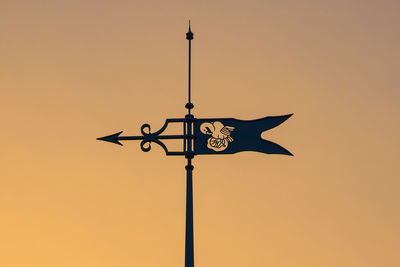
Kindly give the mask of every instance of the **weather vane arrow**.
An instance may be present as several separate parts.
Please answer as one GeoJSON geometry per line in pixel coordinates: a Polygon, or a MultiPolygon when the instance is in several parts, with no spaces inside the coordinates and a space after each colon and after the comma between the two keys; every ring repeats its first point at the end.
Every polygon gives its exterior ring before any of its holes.
{"type": "MultiPolygon", "coordinates": [[[[120,131],[120,132],[110,135],[103,137],[97,138],[97,140],[105,141],[117,144],[122,146],[123,144],[119,142],[119,140],[123,140],[118,136],[124,131],[120,131]]],[[[139,140],[143,139],[139,136],[132,136],[132,138],[128,140],[139,140]]]]}
{"type": "Polygon", "coordinates": [[[152,134],[148,134],[143,136],[120,136],[120,135],[123,131],[119,132],[111,135],[99,138],[96,139],[109,142],[121,145],[121,146],[124,145],[120,143],[119,140],[145,140],[149,142],[154,141],[158,139],[184,139],[184,135],[166,135],[154,137],[152,134]]]}
{"type": "Polygon", "coordinates": [[[254,120],[240,120],[232,118],[209,118],[203,119],[194,117],[190,112],[194,107],[191,101],[191,42],[194,38],[189,21],[189,31],[185,34],[189,44],[188,55],[188,101],[185,106],[188,111],[184,118],[170,119],[166,119],[165,124],[157,131],[151,134],[151,128],[149,124],[143,124],[141,127],[141,136],[121,136],[122,131],[104,137],[96,138],[100,140],[113,143],[123,146],[120,141],[135,140],[141,140],[140,146],[143,151],[147,152],[151,150],[151,143],[155,143],[159,145],[163,148],[167,155],[179,155],[184,156],[187,160],[186,171],[187,175],[186,208],[185,260],[185,267],[194,267],[194,261],[193,216],[193,198],[192,173],[193,169],[192,160],[195,155],[205,155],[232,154],[244,151],[252,151],[270,154],[280,154],[293,156],[291,152],[276,143],[266,140],[261,137],[262,133],[278,126],[290,118],[293,114],[278,116],[269,116],[254,120]],[[182,140],[182,151],[169,151],[167,147],[161,140],[167,140],[170,139],[182,140]],[[170,123],[179,123],[183,125],[183,129],[182,133],[174,135],[162,135],[170,123]]]}
{"type": "Polygon", "coordinates": [[[105,141],[117,144],[122,146],[123,144],[118,141],[129,140],[142,140],[141,145],[141,149],[145,152],[150,151],[151,147],[151,142],[154,142],[160,145],[165,151],[167,155],[186,155],[184,151],[169,151],[165,145],[159,140],[166,139],[179,139],[184,140],[194,138],[193,136],[188,134],[174,135],[161,135],[167,127],[168,127],[169,123],[185,123],[186,120],[183,118],[181,119],[167,119],[163,127],[159,130],[157,132],[151,133],[151,128],[149,124],[143,124],[141,128],[142,136],[120,136],[123,131],[103,137],[97,138],[97,140],[105,141]]]}

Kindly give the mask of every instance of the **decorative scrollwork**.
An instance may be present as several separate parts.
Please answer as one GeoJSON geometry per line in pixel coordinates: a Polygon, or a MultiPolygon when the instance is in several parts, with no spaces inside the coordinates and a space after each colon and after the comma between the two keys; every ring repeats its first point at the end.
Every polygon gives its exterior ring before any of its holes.
{"type": "Polygon", "coordinates": [[[149,152],[151,149],[151,140],[143,139],[145,140],[142,140],[140,144],[141,150],[145,152],[149,152]]]}
{"type": "Polygon", "coordinates": [[[169,152],[165,144],[159,140],[163,137],[165,138],[165,136],[160,136],[160,134],[164,132],[168,125],[168,123],[173,122],[182,122],[184,121],[173,119],[167,119],[163,126],[157,131],[153,133],[151,133],[151,126],[147,123],[142,125],[141,128],[141,132],[144,138],[143,139],[140,144],[141,150],[145,152],[149,152],[151,149],[151,144],[152,142],[156,143],[162,147],[168,156],[169,155],[178,153],[176,152],[169,152]]]}
{"type": "Polygon", "coordinates": [[[151,135],[151,126],[148,124],[143,124],[141,127],[141,132],[143,136],[150,135],[151,135]],[[145,133],[145,129],[147,128],[148,133],[145,133]]]}

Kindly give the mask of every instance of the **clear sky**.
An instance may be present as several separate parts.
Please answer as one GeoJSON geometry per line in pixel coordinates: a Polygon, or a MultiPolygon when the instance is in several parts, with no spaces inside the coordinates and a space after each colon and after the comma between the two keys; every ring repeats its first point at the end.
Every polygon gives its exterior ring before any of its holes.
{"type": "Polygon", "coordinates": [[[45,1],[5,1],[0,3],[0,252],[0,267],[127,267],[184,266],[185,159],[167,156],[155,145],[150,153],[141,152],[138,142],[126,142],[123,147],[94,140],[99,137],[122,130],[131,135],[138,134],[142,123],[151,123],[153,131],[162,126],[165,118],[184,117],[187,86],[187,20],[192,19],[193,41],[193,111],[196,117],[233,117],[241,119],[254,119],[270,115],[296,114],[284,124],[262,135],[290,150],[294,157],[247,152],[222,156],[199,156],[194,159],[194,196],[195,266],[352,267],[400,267],[400,167],[398,154],[400,129],[400,6],[399,1],[299,1],[247,1],[83,1],[67,0],[45,1]]]}

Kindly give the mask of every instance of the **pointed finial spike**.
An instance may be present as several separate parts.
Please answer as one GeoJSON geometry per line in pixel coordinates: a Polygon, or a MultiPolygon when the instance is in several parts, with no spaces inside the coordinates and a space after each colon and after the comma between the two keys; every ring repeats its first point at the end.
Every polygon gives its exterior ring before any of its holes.
{"type": "Polygon", "coordinates": [[[189,19],[189,29],[187,33],[186,34],[186,39],[188,40],[192,40],[194,35],[191,31],[191,22],[189,19]]]}

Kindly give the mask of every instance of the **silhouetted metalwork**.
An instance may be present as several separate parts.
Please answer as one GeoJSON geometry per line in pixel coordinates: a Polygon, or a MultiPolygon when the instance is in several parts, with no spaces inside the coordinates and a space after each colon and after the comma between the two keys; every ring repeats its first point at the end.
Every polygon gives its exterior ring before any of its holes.
{"type": "Polygon", "coordinates": [[[142,151],[147,152],[151,150],[151,141],[159,145],[163,148],[167,155],[185,155],[184,151],[177,152],[169,151],[164,143],[159,140],[162,139],[180,139],[184,140],[187,138],[184,134],[180,135],[159,135],[163,133],[168,126],[169,123],[184,123],[186,119],[167,119],[165,123],[161,129],[151,134],[151,126],[148,124],[142,124],[141,130],[142,136],[120,136],[122,131],[105,137],[97,138],[97,140],[101,140],[121,145],[123,144],[118,141],[127,140],[143,140],[140,144],[142,151]]]}
{"type": "Polygon", "coordinates": [[[232,118],[219,118],[197,119],[190,113],[194,106],[191,101],[191,42],[194,37],[189,23],[189,31],[185,34],[189,44],[188,55],[188,101],[185,106],[187,113],[184,118],[171,119],[167,119],[164,125],[157,131],[152,134],[150,124],[143,124],[141,128],[141,136],[121,136],[123,131],[96,139],[122,145],[120,141],[131,140],[141,140],[140,146],[143,152],[147,152],[151,150],[151,143],[153,142],[161,146],[167,155],[179,155],[184,156],[187,160],[186,171],[187,175],[186,188],[186,222],[185,245],[185,267],[194,267],[194,244],[193,221],[193,178],[192,174],[193,170],[192,160],[195,155],[216,154],[231,154],[243,151],[254,151],[269,154],[277,154],[292,155],[289,151],[277,144],[261,138],[261,134],[266,131],[278,126],[288,119],[292,114],[280,116],[270,116],[255,120],[240,120],[232,118]],[[161,135],[167,128],[170,123],[182,123],[182,133],[175,135],[161,135]],[[169,151],[167,147],[161,140],[169,140],[182,140],[182,151],[169,151]]]}

